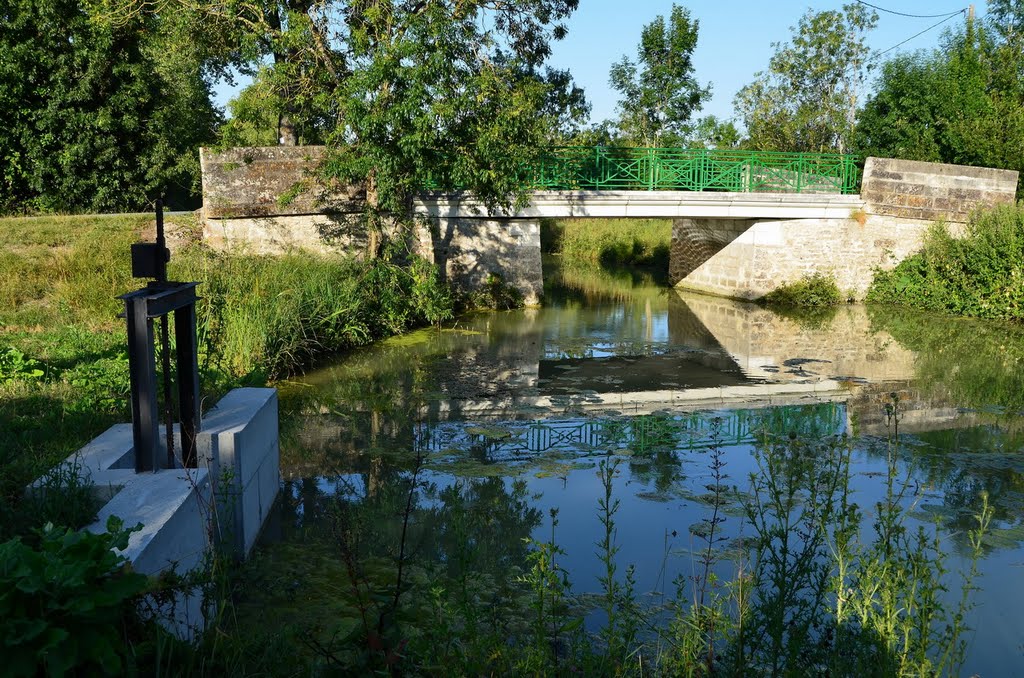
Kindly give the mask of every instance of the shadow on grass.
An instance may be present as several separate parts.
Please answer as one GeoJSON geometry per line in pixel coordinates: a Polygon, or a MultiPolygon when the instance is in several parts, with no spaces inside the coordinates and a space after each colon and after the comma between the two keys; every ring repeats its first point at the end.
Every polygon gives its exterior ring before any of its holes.
{"type": "MultiPolygon", "coordinates": [[[[0,399],[0,539],[28,532],[49,522],[64,525],[83,524],[90,516],[81,515],[82,505],[75,499],[78,495],[70,492],[66,483],[62,484],[62,496],[34,499],[26,494],[25,488],[36,479],[46,474],[63,460],[115,423],[126,420],[127,413],[116,409],[103,410],[87,400],[70,402],[57,390],[67,385],[16,385],[14,396],[0,399]]],[[[51,484],[61,484],[61,478],[53,477],[51,484]]]]}

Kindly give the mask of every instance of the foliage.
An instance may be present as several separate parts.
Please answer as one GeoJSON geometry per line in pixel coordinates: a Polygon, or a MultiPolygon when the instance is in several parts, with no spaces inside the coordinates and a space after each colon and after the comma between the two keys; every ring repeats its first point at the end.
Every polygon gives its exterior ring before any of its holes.
{"type": "Polygon", "coordinates": [[[610,84],[622,97],[618,103],[620,114],[618,125],[620,134],[634,145],[646,147],[677,146],[692,132],[691,117],[711,95],[711,86],[701,86],[695,78],[692,56],[697,44],[699,23],[686,8],[673,4],[668,21],[660,15],[642,29],[636,63],[625,56],[611,67],[610,84]]]}
{"type": "Polygon", "coordinates": [[[302,369],[318,356],[356,346],[423,324],[434,324],[450,317],[453,311],[450,296],[440,282],[434,266],[414,258],[408,266],[383,257],[361,262],[353,258],[292,253],[281,257],[224,255],[197,249],[184,254],[171,264],[177,277],[202,281],[203,297],[199,307],[200,339],[205,364],[234,377],[278,378],[302,369]]]}
{"type": "Polygon", "coordinates": [[[39,367],[38,361],[28,358],[20,351],[12,346],[0,351],[0,385],[18,379],[37,379],[43,376],[44,372],[39,367]]]}
{"type": "Polygon", "coordinates": [[[128,649],[123,640],[126,620],[133,618],[133,599],[147,588],[147,577],[124,570],[125,559],[111,549],[126,549],[130,534],[139,527],[125,529],[121,521],[112,517],[107,521],[107,533],[95,534],[48,526],[39,533],[40,545],[36,550],[17,537],[0,545],[0,633],[6,673],[13,676],[33,676],[43,669],[49,676],[84,671],[114,674],[122,671],[128,649]]]}
{"type": "Polygon", "coordinates": [[[761,298],[760,302],[771,306],[790,307],[818,307],[835,306],[843,302],[843,297],[833,276],[822,273],[806,274],[797,282],[781,286],[761,298]]]}
{"type": "Polygon", "coordinates": [[[1003,37],[999,17],[994,15],[992,27],[971,21],[962,29],[945,37],[941,46],[933,51],[899,56],[885,63],[876,89],[859,115],[856,139],[857,150],[865,155],[1023,170],[1021,159],[1024,155],[1024,86],[1019,76],[1024,60],[1021,55],[1019,34],[1011,32],[1003,37]]]}
{"type": "Polygon", "coordinates": [[[985,318],[1024,319],[1024,206],[1001,206],[996,208],[975,213],[971,218],[962,237],[954,237],[944,225],[938,223],[927,232],[921,252],[905,259],[890,271],[877,271],[866,298],[873,302],[902,305],[954,314],[985,318]]]}
{"type": "MultiPolygon", "coordinates": [[[[123,321],[117,317],[121,304],[115,297],[139,284],[131,278],[128,247],[150,223],[144,217],[48,217],[0,220],[0,320],[4,347],[0,353],[0,538],[22,533],[50,518],[71,522],[78,511],[69,486],[63,508],[43,493],[43,506],[26,499],[23,488],[111,425],[130,416],[127,403],[128,374],[123,321]]],[[[239,383],[254,384],[307,367],[315,358],[419,325],[441,323],[453,313],[453,303],[434,266],[422,260],[379,259],[372,262],[294,255],[285,258],[226,256],[195,247],[175,254],[171,275],[201,282],[200,330],[203,395],[207,402],[239,383]]]]}
{"type": "Polygon", "coordinates": [[[524,296],[517,288],[505,282],[499,274],[489,272],[482,287],[478,290],[464,293],[459,300],[459,305],[465,309],[476,309],[509,310],[522,307],[524,303],[524,296]]]}
{"type": "Polygon", "coordinates": [[[566,73],[545,67],[551,42],[565,36],[564,20],[575,10],[579,0],[529,0],[509,4],[482,0],[454,3],[432,0],[415,3],[361,3],[342,0],[214,3],[174,0],[157,5],[130,0],[103,0],[110,24],[120,25],[137,16],[170,15],[206,24],[206,31],[218,36],[220,49],[211,53],[259,76],[249,102],[259,125],[277,117],[276,137],[288,144],[324,138],[332,151],[322,168],[326,177],[368,182],[370,207],[402,213],[410,193],[429,183],[445,188],[468,186],[491,207],[521,198],[518,169],[588,110],[581,93],[566,73]]]}
{"type": "MultiPolygon", "coordinates": [[[[1010,412],[1024,411],[1024,329],[1017,323],[1000,323],[967,318],[943,317],[937,322],[934,315],[913,309],[878,305],[869,307],[873,331],[885,331],[903,346],[915,353],[915,384],[934,399],[953,401],[964,407],[1010,412]]],[[[990,488],[990,494],[997,496],[996,488],[990,488]]]]}
{"type": "Polygon", "coordinates": [[[543,252],[562,254],[565,261],[599,263],[604,267],[640,266],[667,271],[671,233],[671,223],[665,220],[651,219],[583,219],[561,220],[548,219],[541,222],[541,241],[543,252]]]}
{"type": "Polygon", "coordinates": [[[94,22],[80,0],[2,0],[0,14],[5,17],[0,30],[0,109],[5,110],[5,122],[0,132],[0,213],[19,211],[128,211],[142,209],[159,189],[168,188],[171,204],[185,205],[198,190],[198,144],[210,140],[219,120],[197,62],[186,58],[187,52],[165,50],[154,21],[135,18],[115,28],[94,22]],[[61,36],[57,39],[43,39],[39,36],[61,36]]]}
{"type": "Polygon", "coordinates": [[[746,145],[754,149],[794,152],[847,152],[851,149],[858,93],[864,82],[869,50],[865,42],[865,33],[875,26],[878,15],[861,4],[849,3],[842,10],[808,11],[793,29],[793,38],[789,44],[774,43],[774,51],[767,73],[758,73],[753,82],[742,88],[736,96],[734,104],[747,132],[746,145]]]}

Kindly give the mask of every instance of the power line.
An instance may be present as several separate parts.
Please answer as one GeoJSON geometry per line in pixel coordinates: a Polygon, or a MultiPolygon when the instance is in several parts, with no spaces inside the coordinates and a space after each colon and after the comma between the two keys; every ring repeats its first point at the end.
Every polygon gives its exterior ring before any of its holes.
{"type": "Polygon", "coordinates": [[[887,9],[864,1],[865,0],[856,0],[856,2],[860,4],[882,12],[904,17],[915,18],[936,18],[951,17],[963,12],[965,10],[958,10],[954,12],[945,14],[922,15],[905,13],[887,9]]]}
{"type": "Polygon", "coordinates": [[[941,25],[958,15],[963,14],[968,10],[964,9],[950,15],[938,22],[932,25],[918,33],[880,52],[876,55],[876,59],[889,52],[941,25]]]}

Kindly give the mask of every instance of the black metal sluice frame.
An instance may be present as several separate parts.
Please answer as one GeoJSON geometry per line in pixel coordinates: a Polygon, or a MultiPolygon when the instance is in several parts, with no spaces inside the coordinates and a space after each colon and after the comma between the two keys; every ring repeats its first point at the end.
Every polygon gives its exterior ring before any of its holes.
{"type": "Polygon", "coordinates": [[[169,457],[173,458],[173,451],[160,455],[156,370],[153,320],[164,317],[173,312],[175,322],[176,364],[183,465],[187,468],[197,467],[196,441],[200,412],[195,303],[197,282],[152,282],[146,287],[118,297],[124,301],[128,336],[128,349],[136,472],[153,471],[170,467],[169,457]]]}

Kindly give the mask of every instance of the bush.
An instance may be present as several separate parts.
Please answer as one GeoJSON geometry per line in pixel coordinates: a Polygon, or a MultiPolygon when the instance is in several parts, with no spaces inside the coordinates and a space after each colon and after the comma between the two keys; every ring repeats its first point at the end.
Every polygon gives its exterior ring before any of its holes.
{"type": "Polygon", "coordinates": [[[797,282],[782,286],[765,295],[760,301],[768,306],[793,307],[825,307],[838,305],[843,302],[843,297],[833,277],[820,273],[815,273],[804,276],[797,282]]]}
{"type": "Polygon", "coordinates": [[[1014,206],[1003,206],[973,214],[962,238],[954,238],[943,224],[937,224],[927,233],[921,252],[906,259],[892,270],[877,272],[867,295],[867,301],[914,307],[929,310],[983,318],[1024,319],[1024,203],[1014,206]]]}
{"type": "Polygon", "coordinates": [[[107,533],[100,534],[58,529],[48,526],[38,533],[40,544],[36,550],[17,537],[0,545],[0,646],[4,662],[3,673],[10,676],[63,675],[71,671],[111,675],[121,673],[127,649],[123,633],[125,620],[133,617],[133,600],[147,588],[147,577],[124,570],[124,559],[110,549],[126,549],[130,533],[139,528],[125,529],[119,519],[112,517],[107,522],[107,533]]]}

